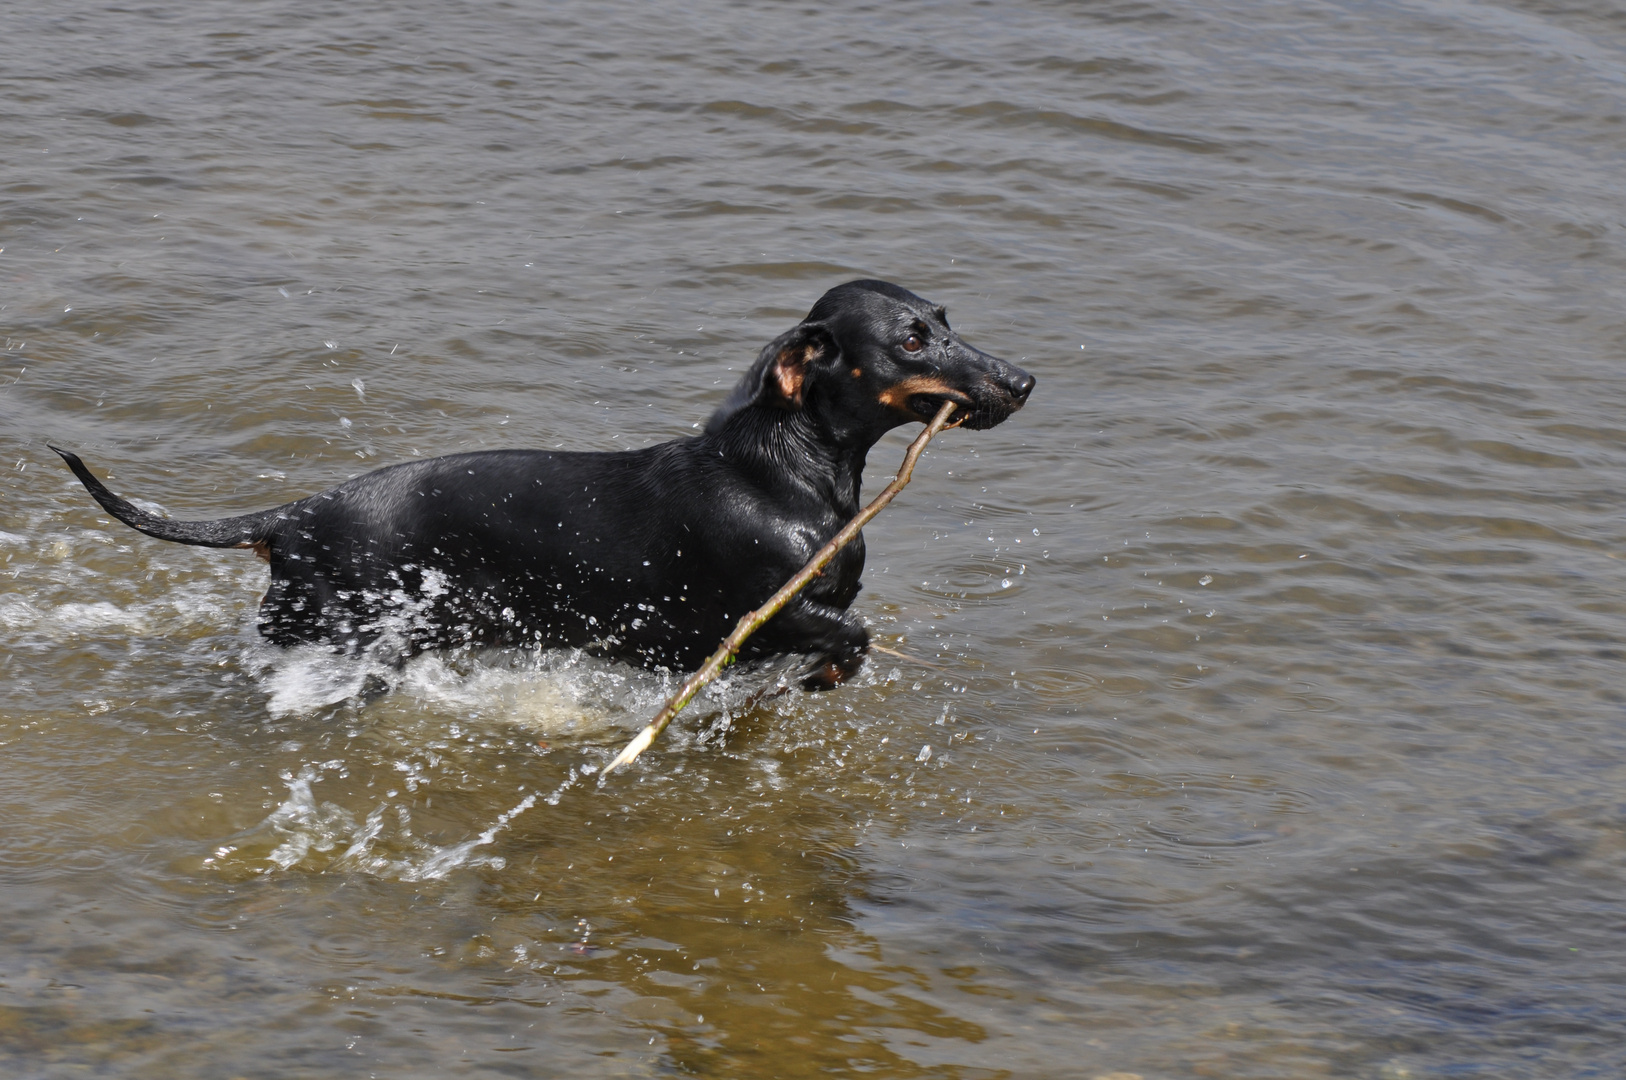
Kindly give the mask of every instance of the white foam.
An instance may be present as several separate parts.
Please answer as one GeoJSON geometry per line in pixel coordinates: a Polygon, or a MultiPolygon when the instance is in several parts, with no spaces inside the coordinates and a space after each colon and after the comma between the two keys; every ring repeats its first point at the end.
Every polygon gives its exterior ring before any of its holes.
{"type": "Polygon", "coordinates": [[[0,624],[10,629],[32,631],[56,642],[75,634],[115,627],[134,632],[142,632],[150,625],[146,613],[139,608],[122,608],[108,601],[65,603],[42,608],[21,595],[0,597],[0,624]]]}
{"type": "Polygon", "coordinates": [[[368,676],[375,674],[386,680],[395,673],[387,666],[366,655],[350,656],[312,645],[279,649],[271,645],[251,646],[251,666],[257,667],[259,682],[268,695],[267,710],[274,718],[308,714],[345,700],[359,697],[367,683],[368,676]]]}

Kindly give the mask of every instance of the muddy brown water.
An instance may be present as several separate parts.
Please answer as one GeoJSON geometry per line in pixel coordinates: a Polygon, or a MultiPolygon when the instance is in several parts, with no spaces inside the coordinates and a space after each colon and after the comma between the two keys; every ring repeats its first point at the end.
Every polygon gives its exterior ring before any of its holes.
{"type": "MultiPolygon", "coordinates": [[[[0,1072],[13,1077],[1605,1077],[1626,1073],[1626,481],[1626,14],[1606,0],[1302,0],[784,5],[458,4],[419,0],[394,5],[54,4],[0,16],[0,1072]],[[703,701],[630,771],[599,789],[590,775],[652,712],[672,680],[563,653],[426,656],[388,697],[357,707],[358,664],[264,646],[252,626],[266,571],[249,554],[166,546],[107,520],[44,445],[74,446],[122,492],[196,518],[263,508],[413,456],[506,445],[611,450],[691,433],[758,349],[835,282],[884,276],[945,304],[966,338],[1039,376],[1032,404],[1003,427],[934,441],[907,492],[871,526],[862,616],[907,659],[877,655],[854,686],[750,707],[744,674],[703,701]]],[[[903,431],[871,455],[871,492],[902,455],[903,431]]]]}

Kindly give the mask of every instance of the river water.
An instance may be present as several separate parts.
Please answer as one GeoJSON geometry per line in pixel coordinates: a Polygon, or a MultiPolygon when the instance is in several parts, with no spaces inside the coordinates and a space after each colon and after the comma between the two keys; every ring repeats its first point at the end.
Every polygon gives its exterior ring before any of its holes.
{"type": "MultiPolygon", "coordinates": [[[[1626,17],[1615,0],[1136,0],[789,5],[156,3],[110,8],[70,1],[0,17],[0,1071],[8,1076],[233,1077],[1613,1077],[1626,1073],[1626,381],[1626,17]],[[999,429],[942,435],[901,498],[869,528],[863,615],[886,646],[849,687],[750,705],[751,672],[706,697],[630,770],[597,787],[592,771],[650,716],[674,680],[569,654],[429,655],[385,698],[357,706],[358,665],[261,644],[252,625],[266,570],[251,554],[164,545],[109,521],[44,445],[75,447],[118,490],[191,518],[260,510],[412,456],[505,446],[613,450],[691,434],[758,350],[836,282],[886,277],[945,305],[966,339],[1039,377],[1032,403],[999,429]]],[[[871,454],[871,492],[902,456],[903,430],[871,454]]]]}

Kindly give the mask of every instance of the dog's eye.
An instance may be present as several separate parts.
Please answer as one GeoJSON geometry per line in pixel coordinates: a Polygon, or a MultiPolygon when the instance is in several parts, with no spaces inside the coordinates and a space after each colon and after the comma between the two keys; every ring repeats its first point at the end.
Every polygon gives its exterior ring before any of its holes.
{"type": "Polygon", "coordinates": [[[905,351],[912,353],[920,351],[923,347],[923,343],[918,335],[911,334],[905,340],[903,344],[905,351]]]}

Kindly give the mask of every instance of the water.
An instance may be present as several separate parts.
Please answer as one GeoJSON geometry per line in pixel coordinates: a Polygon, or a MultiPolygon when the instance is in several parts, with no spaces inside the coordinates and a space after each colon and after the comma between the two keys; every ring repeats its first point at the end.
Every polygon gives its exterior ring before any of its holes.
{"type": "MultiPolygon", "coordinates": [[[[10,1076],[187,1076],[1614,1077],[1626,1070],[1626,732],[1622,711],[1626,309],[1626,15],[1606,0],[1282,0],[774,7],[551,4],[463,7],[423,0],[391,6],[60,5],[6,14],[0,34],[0,643],[0,1068],[10,1076]],[[1037,374],[1031,405],[1000,429],[940,437],[901,499],[872,525],[862,612],[885,645],[854,686],[749,705],[749,679],[718,689],[603,789],[592,774],[654,710],[673,680],[565,654],[422,657],[395,692],[363,708],[344,700],[365,670],[256,641],[259,560],[153,542],[106,520],[43,443],[75,447],[122,492],[198,518],[263,508],[410,457],[503,445],[613,450],[691,433],[754,354],[835,282],[874,274],[946,304],[966,339],[1037,374]]],[[[903,431],[872,454],[871,492],[902,455],[903,431]]]]}

